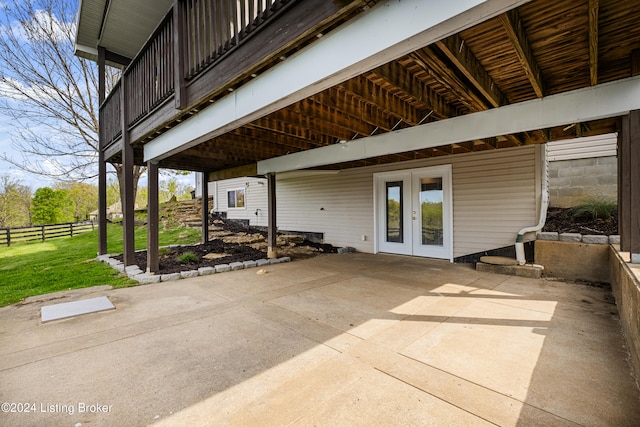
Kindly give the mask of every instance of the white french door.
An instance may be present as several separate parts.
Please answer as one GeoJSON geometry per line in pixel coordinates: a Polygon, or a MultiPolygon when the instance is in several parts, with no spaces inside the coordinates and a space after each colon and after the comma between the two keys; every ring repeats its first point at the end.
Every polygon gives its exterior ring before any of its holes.
{"type": "Polygon", "coordinates": [[[374,175],[376,222],[376,247],[378,251],[392,253],[446,259],[452,260],[452,214],[451,165],[381,173],[374,175]]]}

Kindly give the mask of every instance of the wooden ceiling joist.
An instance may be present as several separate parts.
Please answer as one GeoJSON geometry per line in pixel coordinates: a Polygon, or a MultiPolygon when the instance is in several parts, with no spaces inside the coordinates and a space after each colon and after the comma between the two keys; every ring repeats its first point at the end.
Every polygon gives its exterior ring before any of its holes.
{"type": "Polygon", "coordinates": [[[424,116],[423,113],[412,105],[400,99],[396,96],[380,87],[364,77],[356,77],[340,84],[339,88],[351,94],[372,106],[383,111],[387,114],[394,117],[396,120],[401,118],[407,123],[411,125],[417,125],[424,116]]]}
{"type": "Polygon", "coordinates": [[[457,68],[487,100],[494,108],[508,103],[506,96],[500,90],[493,80],[470,50],[465,44],[464,40],[457,34],[436,42],[438,47],[449,59],[457,68]]]}
{"type": "Polygon", "coordinates": [[[598,84],[598,49],[599,47],[598,42],[599,4],[599,0],[589,0],[589,59],[590,81],[591,86],[594,86],[598,84]]]}
{"type": "Polygon", "coordinates": [[[519,15],[516,9],[514,9],[501,15],[500,18],[510,41],[513,46],[519,61],[525,72],[530,82],[537,97],[542,98],[545,93],[541,71],[531,49],[526,33],[519,15]]]}
{"type": "Polygon", "coordinates": [[[434,113],[443,118],[455,117],[459,113],[447,103],[441,96],[436,93],[422,81],[396,62],[392,62],[384,65],[373,70],[374,73],[412,98],[422,103],[430,109],[434,111],[434,113]]]}

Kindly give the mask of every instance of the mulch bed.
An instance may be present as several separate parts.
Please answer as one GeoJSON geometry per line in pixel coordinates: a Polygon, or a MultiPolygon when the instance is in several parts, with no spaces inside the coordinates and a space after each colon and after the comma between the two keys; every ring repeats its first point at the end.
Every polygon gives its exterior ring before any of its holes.
{"type": "MultiPolygon", "coordinates": [[[[267,253],[247,245],[224,241],[220,239],[214,239],[204,244],[184,245],[162,249],[159,258],[159,274],[167,274],[191,270],[196,270],[201,267],[212,267],[216,265],[255,260],[267,258],[267,253]],[[199,262],[181,262],[177,259],[182,255],[190,252],[197,256],[199,262]],[[209,254],[225,254],[226,256],[213,259],[203,258],[209,254]]],[[[307,258],[320,253],[334,253],[338,250],[331,245],[318,243],[305,240],[296,246],[316,248],[317,252],[303,251],[288,250],[286,256],[290,256],[292,260],[307,258]]],[[[232,221],[216,219],[215,224],[223,230],[235,233],[261,234],[266,237],[266,231],[243,225],[232,221]]],[[[147,251],[140,251],[135,253],[135,264],[139,266],[142,271],[146,271],[147,265],[147,251]]],[[[122,254],[112,257],[121,261],[123,260],[122,254]]]]}
{"type": "Polygon", "coordinates": [[[564,233],[579,233],[585,235],[618,235],[618,225],[617,216],[615,215],[607,219],[598,218],[594,218],[587,216],[577,217],[573,215],[570,209],[564,208],[555,208],[549,207],[547,214],[547,220],[542,231],[564,233]]]}

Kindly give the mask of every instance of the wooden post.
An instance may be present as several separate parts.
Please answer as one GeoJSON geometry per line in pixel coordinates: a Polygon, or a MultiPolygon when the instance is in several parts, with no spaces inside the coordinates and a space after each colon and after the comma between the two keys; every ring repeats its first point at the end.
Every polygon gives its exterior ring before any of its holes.
{"type": "Polygon", "coordinates": [[[41,240],[44,242],[46,238],[45,233],[45,225],[42,225],[41,228],[41,240]]]}
{"type": "Polygon", "coordinates": [[[147,273],[159,273],[159,241],[158,237],[159,225],[158,171],[158,165],[154,162],[147,162],[148,189],[148,198],[147,221],[148,230],[147,231],[147,273]]]}
{"type": "MultiPolygon", "coordinates": [[[[107,253],[107,180],[106,164],[104,150],[104,136],[103,132],[99,131],[99,142],[98,149],[99,153],[98,160],[98,226],[98,254],[102,255],[107,253]]],[[[106,79],[105,64],[106,52],[104,47],[98,47],[98,63],[99,105],[102,105],[106,96],[106,79]]],[[[102,126],[101,122],[98,126],[102,126]]]]}
{"type": "Polygon", "coordinates": [[[631,214],[629,230],[631,239],[630,245],[631,259],[632,263],[640,264],[640,168],[637,166],[640,165],[640,110],[634,110],[629,112],[629,118],[630,124],[629,128],[630,156],[630,195],[629,195],[631,214]]]}
{"type": "Polygon", "coordinates": [[[268,259],[277,258],[277,230],[276,207],[276,177],[274,173],[267,174],[268,198],[268,259]]]}
{"type": "Polygon", "coordinates": [[[208,201],[209,197],[208,190],[208,172],[201,172],[202,194],[202,217],[202,243],[207,243],[209,240],[209,222],[208,201]]]}
{"type": "Polygon", "coordinates": [[[124,251],[123,264],[127,266],[135,264],[134,207],[133,180],[134,152],[130,139],[127,123],[128,96],[126,68],[122,74],[120,91],[121,95],[121,105],[122,147],[122,170],[123,178],[122,183],[124,188],[121,189],[122,199],[123,223],[124,251]]]}
{"type": "Polygon", "coordinates": [[[618,202],[619,230],[621,239],[620,250],[631,253],[631,263],[640,263],[640,215],[637,214],[640,210],[640,170],[637,166],[640,162],[640,110],[635,110],[622,117],[622,129],[618,136],[618,202]]]}
{"type": "Polygon", "coordinates": [[[6,234],[7,246],[9,247],[11,243],[11,235],[10,230],[8,227],[6,230],[6,234]]]}
{"type": "Polygon", "coordinates": [[[69,223],[70,235],[70,237],[73,237],[73,223],[69,223]]]}

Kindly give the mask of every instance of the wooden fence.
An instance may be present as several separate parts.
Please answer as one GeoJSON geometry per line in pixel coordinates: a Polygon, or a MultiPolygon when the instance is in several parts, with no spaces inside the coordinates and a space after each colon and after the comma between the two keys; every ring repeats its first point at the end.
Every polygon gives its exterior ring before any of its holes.
{"type": "Polygon", "coordinates": [[[9,246],[13,243],[36,241],[46,241],[44,240],[60,237],[72,236],[94,230],[95,226],[94,221],[88,222],[70,223],[24,227],[8,228],[0,228],[0,245],[5,245],[9,246]]]}

